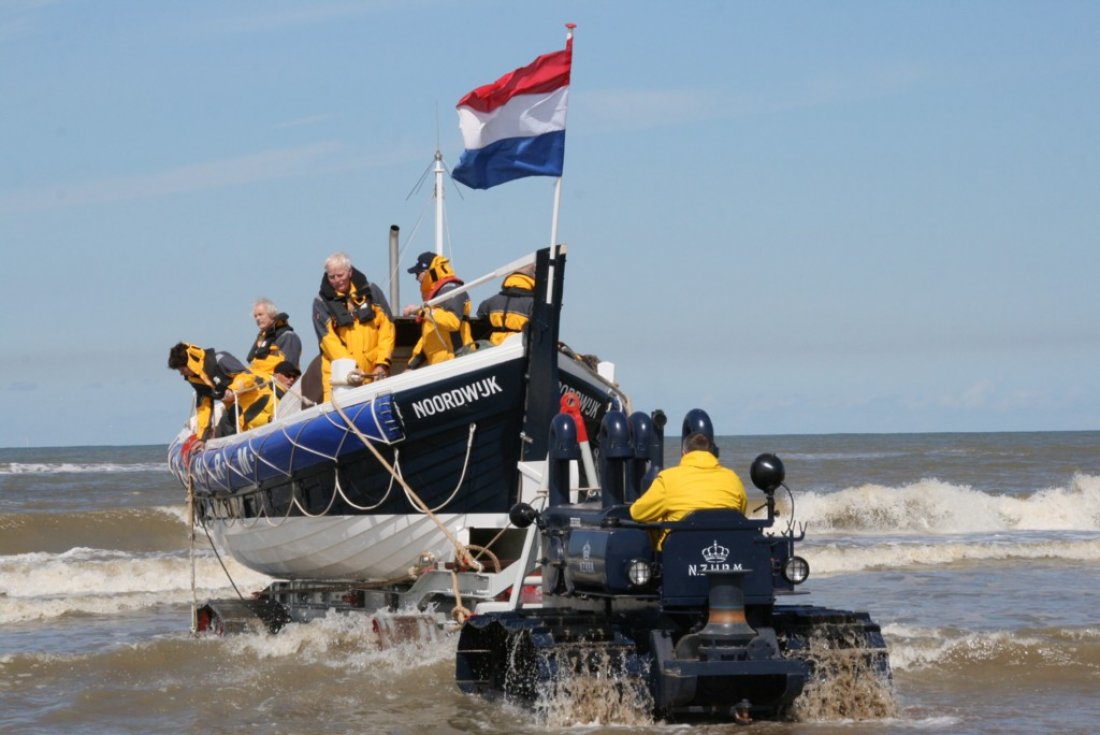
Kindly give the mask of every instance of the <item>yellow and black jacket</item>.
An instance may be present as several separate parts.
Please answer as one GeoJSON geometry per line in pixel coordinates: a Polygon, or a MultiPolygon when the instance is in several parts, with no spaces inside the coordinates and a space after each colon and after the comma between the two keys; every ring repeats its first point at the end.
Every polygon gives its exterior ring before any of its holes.
{"type": "Polygon", "coordinates": [[[284,360],[291,363],[298,368],[302,349],[301,340],[288,323],[288,315],[280,312],[275,318],[273,325],[266,330],[259,332],[246,358],[249,368],[253,373],[270,379],[275,367],[284,360]]]}
{"type": "Polygon", "coordinates": [[[482,302],[478,307],[477,316],[488,319],[491,327],[489,339],[493,345],[498,345],[511,334],[524,331],[533,311],[535,279],[531,276],[521,272],[514,272],[506,277],[500,292],[482,302]]]}
{"type": "Polygon", "coordinates": [[[348,293],[337,292],[322,274],[320,291],[313,304],[313,323],[319,342],[322,359],[322,376],[325,402],[331,399],[331,364],[334,359],[354,358],[359,369],[365,373],[371,373],[377,365],[389,367],[395,341],[395,330],[388,304],[377,286],[369,282],[361,272],[353,268],[348,293]]]}
{"type": "MultiPolygon", "coordinates": [[[[469,322],[471,305],[467,293],[462,293],[431,307],[422,307],[418,313],[417,320],[421,327],[421,335],[412,352],[408,367],[414,368],[426,364],[432,365],[452,359],[457,351],[473,342],[469,322]]],[[[452,292],[464,283],[454,273],[447,258],[438,254],[419,282],[423,302],[452,292]]]]}
{"type": "Polygon", "coordinates": [[[242,431],[264,425],[270,421],[272,413],[271,389],[269,382],[253,374],[236,358],[229,353],[189,345],[187,351],[187,367],[196,375],[185,378],[192,386],[196,395],[196,437],[205,440],[214,435],[214,428],[211,424],[215,400],[222,400],[228,390],[232,390],[236,398],[236,409],[238,418],[236,429],[242,431]]]}
{"type": "MultiPolygon", "coordinates": [[[[665,521],[678,521],[693,510],[721,508],[732,508],[744,514],[747,509],[747,498],[742,482],[735,472],[719,464],[717,457],[706,451],[692,451],[682,456],[679,466],[664,469],[659,473],[645,493],[630,506],[631,519],[640,522],[665,521]]],[[[660,550],[665,534],[661,534],[657,543],[660,550]]]]}

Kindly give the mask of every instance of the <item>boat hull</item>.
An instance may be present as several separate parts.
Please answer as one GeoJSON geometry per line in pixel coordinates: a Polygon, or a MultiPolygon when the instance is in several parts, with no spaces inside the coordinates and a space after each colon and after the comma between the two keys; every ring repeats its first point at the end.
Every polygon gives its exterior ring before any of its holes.
{"type": "MultiPolygon", "coordinates": [[[[170,448],[170,463],[182,482],[192,484],[200,521],[219,545],[244,566],[280,579],[387,579],[403,575],[425,554],[444,561],[454,557],[450,534],[465,544],[485,543],[508,524],[507,510],[521,499],[524,418],[529,397],[522,340],[516,338],[502,345],[335,395],[335,400],[253,431],[214,440],[186,465],[181,440],[170,448]]],[[[612,385],[569,353],[558,354],[558,394],[535,395],[533,400],[558,404],[562,392],[573,391],[579,394],[582,417],[593,437],[610,403],[626,401],[612,385]]]]}
{"type": "MultiPolygon", "coordinates": [[[[240,563],[251,569],[278,579],[350,580],[409,580],[410,568],[420,560],[442,560],[453,558],[454,548],[437,524],[424,514],[406,513],[386,515],[333,515],[313,518],[293,515],[284,519],[211,519],[206,523],[216,543],[240,563]]],[[[442,513],[437,518],[457,539],[468,540],[470,528],[503,528],[508,516],[500,514],[460,514],[442,513]]]]}

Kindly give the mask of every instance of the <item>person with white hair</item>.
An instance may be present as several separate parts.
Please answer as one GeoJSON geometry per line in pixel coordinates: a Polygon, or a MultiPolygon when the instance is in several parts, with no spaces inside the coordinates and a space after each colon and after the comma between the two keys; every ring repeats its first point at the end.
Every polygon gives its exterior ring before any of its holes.
{"type": "Polygon", "coordinates": [[[325,269],[318,295],[314,300],[312,315],[314,328],[318,338],[322,361],[323,401],[330,401],[332,394],[331,381],[332,361],[340,359],[353,359],[357,367],[356,379],[379,380],[388,377],[396,332],[390,308],[380,288],[353,266],[349,255],[336,251],[325,260],[325,269]]]}
{"type": "Polygon", "coordinates": [[[253,305],[252,314],[259,331],[251,346],[246,359],[252,373],[268,377],[272,376],[275,367],[284,360],[299,368],[302,346],[301,340],[288,323],[288,315],[280,311],[270,299],[260,297],[253,305]]]}

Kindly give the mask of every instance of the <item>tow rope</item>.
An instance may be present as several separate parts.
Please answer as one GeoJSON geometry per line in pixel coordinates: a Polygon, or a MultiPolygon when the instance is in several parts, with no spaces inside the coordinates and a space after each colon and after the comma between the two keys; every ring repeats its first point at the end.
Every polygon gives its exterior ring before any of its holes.
{"type": "Polygon", "coordinates": [[[337,400],[334,393],[330,402],[348,427],[362,442],[369,449],[376,459],[402,487],[413,502],[440,530],[452,544],[456,553],[456,559],[479,572],[484,570],[483,565],[471,556],[467,548],[458,540],[405,480],[385,458],[368,438],[358,428],[346,413],[337,400]]]}

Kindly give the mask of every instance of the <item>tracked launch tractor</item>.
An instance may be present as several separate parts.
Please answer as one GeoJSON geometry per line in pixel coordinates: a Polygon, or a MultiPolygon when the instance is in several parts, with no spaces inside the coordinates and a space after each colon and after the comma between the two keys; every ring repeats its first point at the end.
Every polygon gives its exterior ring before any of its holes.
{"type": "MultiPolygon", "coordinates": [[[[761,454],[751,466],[751,480],[765,495],[766,518],[752,519],[735,510],[699,510],[676,522],[638,523],[630,519],[629,506],[661,463],[663,413],[626,415],[610,410],[601,427],[600,499],[570,502],[569,464],[579,458],[575,426],[568,416],[558,415],[551,426],[548,502],[541,511],[520,503],[510,513],[515,526],[538,525],[541,545],[534,561],[541,573],[542,604],[474,615],[461,628],[456,657],[456,679],[461,690],[533,707],[567,682],[594,678],[614,682],[613,692],[660,719],[750,722],[758,718],[788,718],[800,695],[837,671],[828,658],[843,657],[863,676],[889,689],[890,670],[884,638],[869,614],[789,603],[810,567],[793,549],[806,533],[792,522],[778,523],[775,493],[786,485],[783,463],[773,454],[761,454]],[[667,530],[660,551],[654,539],[667,530]]],[[[713,432],[706,414],[695,409],[685,420],[684,430],[713,432]]]]}

